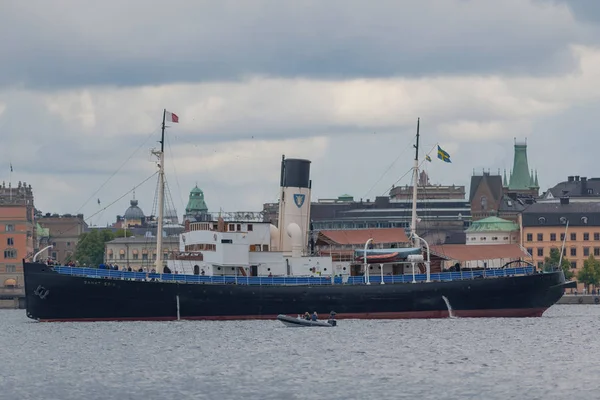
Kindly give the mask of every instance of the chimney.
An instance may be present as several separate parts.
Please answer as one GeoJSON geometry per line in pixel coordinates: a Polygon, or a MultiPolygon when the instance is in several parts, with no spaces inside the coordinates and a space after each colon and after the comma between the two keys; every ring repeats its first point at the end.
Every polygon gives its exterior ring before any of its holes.
{"type": "Polygon", "coordinates": [[[561,197],[560,200],[560,204],[563,205],[568,205],[569,203],[569,197],[561,197]]]}
{"type": "Polygon", "coordinates": [[[575,180],[577,183],[580,179],[580,176],[575,176],[575,180]]]}
{"type": "Polygon", "coordinates": [[[588,194],[587,191],[587,177],[581,177],[581,194],[582,196],[586,196],[588,194]]]}
{"type": "Polygon", "coordinates": [[[568,182],[573,182],[574,180],[574,176],[568,176],[568,182]]]}

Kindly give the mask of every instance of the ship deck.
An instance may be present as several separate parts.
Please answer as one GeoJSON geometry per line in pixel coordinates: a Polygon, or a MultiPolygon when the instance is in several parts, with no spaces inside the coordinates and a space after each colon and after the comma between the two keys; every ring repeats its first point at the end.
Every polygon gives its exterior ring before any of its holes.
{"type": "MultiPolygon", "coordinates": [[[[102,269],[61,266],[54,266],[53,270],[60,274],[93,278],[98,278],[145,281],[150,280],[166,282],[193,284],[230,284],[253,285],[357,285],[367,284],[365,276],[349,276],[346,281],[341,277],[277,277],[211,276],[175,274],[166,274],[120,271],[102,269]]],[[[430,274],[430,280],[438,282],[477,279],[491,279],[499,277],[530,275],[534,273],[534,268],[529,266],[503,269],[491,269],[471,271],[450,272],[434,273],[430,274]]],[[[396,284],[418,282],[425,282],[427,278],[426,274],[415,274],[413,279],[412,273],[403,275],[383,275],[383,284],[396,284]]],[[[369,275],[369,284],[382,284],[382,275],[369,275]]]]}

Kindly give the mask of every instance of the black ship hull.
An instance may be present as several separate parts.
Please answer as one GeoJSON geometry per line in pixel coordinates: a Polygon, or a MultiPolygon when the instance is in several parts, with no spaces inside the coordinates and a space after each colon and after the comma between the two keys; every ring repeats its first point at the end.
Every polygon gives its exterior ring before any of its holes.
{"type": "Polygon", "coordinates": [[[335,310],[337,319],[352,318],[385,319],[420,318],[444,318],[452,314],[458,317],[538,317],[559,300],[564,293],[565,281],[563,271],[520,276],[462,280],[445,282],[357,285],[324,285],[306,286],[272,285],[253,286],[229,284],[199,284],[96,278],[59,274],[44,264],[24,263],[27,317],[42,321],[158,320],[219,320],[274,319],[280,314],[328,313],[335,310]]]}

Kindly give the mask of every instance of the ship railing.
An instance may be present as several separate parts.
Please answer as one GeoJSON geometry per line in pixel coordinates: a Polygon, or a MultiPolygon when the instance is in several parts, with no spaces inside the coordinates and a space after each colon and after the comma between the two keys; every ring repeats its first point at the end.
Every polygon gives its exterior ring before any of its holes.
{"type": "MultiPolygon", "coordinates": [[[[468,279],[502,277],[521,275],[531,275],[534,271],[534,267],[517,267],[519,268],[497,269],[487,269],[485,270],[435,273],[430,274],[430,281],[455,281],[468,279]]],[[[413,274],[405,274],[403,275],[383,275],[383,283],[409,283],[413,282],[413,274]]],[[[365,284],[364,280],[364,276],[350,276],[348,279],[348,284],[365,284]]],[[[381,275],[371,275],[369,278],[371,284],[381,283],[381,275]]],[[[414,274],[415,281],[420,282],[424,282],[427,278],[427,274],[414,274]]]]}
{"type": "Polygon", "coordinates": [[[275,277],[223,276],[217,275],[211,276],[195,275],[173,274],[165,274],[138,272],[121,271],[91,268],[86,268],[63,266],[55,266],[54,270],[61,274],[80,276],[94,278],[120,279],[129,280],[158,280],[166,282],[183,283],[218,284],[235,284],[258,285],[331,285],[331,277],[275,277]]]}
{"type": "MultiPolygon", "coordinates": [[[[183,283],[214,284],[268,285],[321,285],[344,284],[342,277],[316,277],[284,277],[214,276],[172,274],[164,274],[140,272],[119,271],[93,268],[86,268],[63,266],[55,266],[54,270],[61,274],[97,278],[132,280],[142,281],[147,280],[159,280],[164,282],[183,283]]],[[[431,281],[452,281],[469,279],[501,277],[533,274],[534,267],[519,267],[504,269],[491,269],[472,271],[434,273],[430,275],[431,281]]],[[[403,275],[383,275],[383,283],[409,283],[413,281],[413,274],[403,275]]],[[[346,283],[351,285],[364,284],[364,276],[349,276],[346,283]]],[[[424,282],[427,278],[426,274],[415,274],[414,279],[418,282],[424,282]]],[[[370,279],[371,284],[381,283],[381,275],[372,275],[370,279]]]]}

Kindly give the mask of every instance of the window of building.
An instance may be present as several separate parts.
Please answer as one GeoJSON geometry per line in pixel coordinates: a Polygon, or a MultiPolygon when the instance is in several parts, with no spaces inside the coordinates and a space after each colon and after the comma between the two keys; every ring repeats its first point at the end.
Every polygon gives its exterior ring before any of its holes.
{"type": "Polygon", "coordinates": [[[529,242],[533,241],[533,234],[529,233],[527,235],[527,241],[529,242]]]}
{"type": "Polygon", "coordinates": [[[537,236],[537,241],[543,241],[543,233],[538,233],[537,236]]]}
{"type": "Polygon", "coordinates": [[[133,255],[133,260],[138,260],[139,258],[139,254],[135,253],[133,255]]]}
{"type": "Polygon", "coordinates": [[[571,233],[570,236],[570,240],[572,241],[576,241],[577,239],[577,234],[575,233],[571,233]]]}
{"type": "Polygon", "coordinates": [[[8,232],[14,232],[15,228],[13,224],[6,224],[5,227],[5,231],[8,232]]]}
{"type": "Polygon", "coordinates": [[[571,267],[572,269],[576,269],[577,267],[577,263],[578,262],[575,261],[571,262],[571,267]]]}
{"type": "Polygon", "coordinates": [[[52,252],[51,255],[52,259],[56,260],[57,258],[57,252],[52,252]]]}
{"type": "Polygon", "coordinates": [[[600,256],[600,248],[596,247],[594,247],[594,249],[593,253],[595,257],[598,256],[600,256]]]}
{"type": "Polygon", "coordinates": [[[556,235],[555,233],[551,233],[550,236],[550,241],[556,241],[556,235]]]}
{"type": "Polygon", "coordinates": [[[241,224],[237,224],[236,229],[237,231],[241,231],[241,224]]]}
{"type": "Polygon", "coordinates": [[[15,273],[16,271],[16,265],[8,264],[10,265],[6,265],[6,272],[9,273],[15,273]]]}
{"type": "Polygon", "coordinates": [[[537,248],[537,256],[542,256],[544,255],[543,252],[544,249],[542,248],[537,248]]]}
{"type": "Polygon", "coordinates": [[[566,234],[562,233],[560,235],[560,241],[564,241],[565,237],[565,235],[566,234]]]}
{"type": "Polygon", "coordinates": [[[485,196],[481,196],[480,203],[481,201],[481,210],[485,211],[487,208],[487,197],[485,196]]]}
{"type": "Polygon", "coordinates": [[[233,224],[229,224],[228,227],[228,231],[234,231],[235,229],[235,225],[233,224]]]}
{"type": "Polygon", "coordinates": [[[71,246],[71,242],[66,242],[66,246],[69,247],[71,246]]]}
{"type": "Polygon", "coordinates": [[[590,248],[588,247],[584,247],[583,250],[583,255],[587,257],[590,255],[590,248]]]}
{"type": "Polygon", "coordinates": [[[253,231],[253,226],[252,224],[248,224],[247,227],[247,231],[253,231]]]}
{"type": "Polygon", "coordinates": [[[494,241],[498,240],[498,237],[493,237],[491,238],[493,242],[494,241]]]}
{"type": "Polygon", "coordinates": [[[540,217],[539,216],[538,221],[540,225],[544,225],[546,222],[546,218],[544,217],[540,217]]]}
{"type": "Polygon", "coordinates": [[[10,237],[8,238],[7,239],[7,246],[14,246],[14,238],[10,237]]]}
{"type": "Polygon", "coordinates": [[[14,249],[6,249],[4,252],[4,258],[7,259],[15,259],[17,256],[17,251],[14,249]]]}
{"type": "Polygon", "coordinates": [[[585,241],[589,241],[589,233],[584,233],[583,236],[583,240],[585,241]]]}
{"type": "Polygon", "coordinates": [[[266,244],[265,243],[262,247],[262,251],[265,252],[269,251],[269,246],[266,244]]]}
{"type": "Polygon", "coordinates": [[[119,259],[121,260],[125,260],[125,254],[119,254],[119,259]]]}
{"type": "Polygon", "coordinates": [[[539,269],[543,269],[544,265],[544,262],[543,261],[539,261],[537,262],[537,266],[539,269]]]}
{"type": "Polygon", "coordinates": [[[573,248],[570,249],[570,255],[572,256],[576,256],[577,254],[577,249],[573,247],[573,248]]]}
{"type": "Polygon", "coordinates": [[[533,248],[527,248],[527,251],[529,255],[533,255],[533,248]]]}
{"type": "Polygon", "coordinates": [[[596,232],[595,234],[594,232],[594,240],[596,241],[600,241],[600,233],[596,232]]]}
{"type": "Polygon", "coordinates": [[[142,260],[143,260],[147,261],[148,259],[148,255],[149,254],[146,253],[142,254],[142,260]]]}

